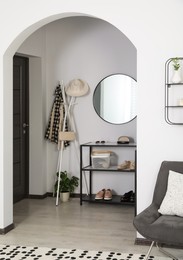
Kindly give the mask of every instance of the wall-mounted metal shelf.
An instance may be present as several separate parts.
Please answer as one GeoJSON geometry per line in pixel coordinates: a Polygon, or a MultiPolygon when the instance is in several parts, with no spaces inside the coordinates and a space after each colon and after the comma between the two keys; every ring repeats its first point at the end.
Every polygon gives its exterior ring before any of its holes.
{"type": "MultiPolygon", "coordinates": [[[[183,125],[183,76],[182,78],[182,82],[178,83],[171,82],[171,80],[173,73],[172,58],[171,58],[166,61],[165,66],[165,120],[168,124],[175,125],[183,125]]],[[[183,57],[178,57],[179,61],[183,61],[183,57]]],[[[181,74],[182,72],[182,68],[180,67],[179,69],[181,74]]]]}

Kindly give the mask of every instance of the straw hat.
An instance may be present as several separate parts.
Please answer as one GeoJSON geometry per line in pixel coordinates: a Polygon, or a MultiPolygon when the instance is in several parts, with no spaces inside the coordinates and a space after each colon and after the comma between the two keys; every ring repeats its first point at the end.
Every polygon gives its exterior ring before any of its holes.
{"type": "Polygon", "coordinates": [[[120,136],[118,139],[117,143],[120,144],[127,144],[131,141],[130,140],[128,136],[120,136]]]}
{"type": "Polygon", "coordinates": [[[85,95],[88,92],[89,88],[89,87],[86,81],[79,79],[74,79],[70,81],[66,87],[66,93],[67,95],[77,97],[85,95]]]}

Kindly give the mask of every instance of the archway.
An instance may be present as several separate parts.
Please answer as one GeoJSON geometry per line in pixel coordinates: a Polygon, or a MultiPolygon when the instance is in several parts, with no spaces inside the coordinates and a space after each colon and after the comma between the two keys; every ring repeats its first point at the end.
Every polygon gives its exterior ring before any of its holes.
{"type": "MultiPolygon", "coordinates": [[[[66,17],[82,15],[80,14],[69,14],[69,12],[66,16],[66,14],[62,14],[53,16],[46,18],[35,24],[34,24],[27,29],[18,36],[9,47],[6,52],[4,56],[4,86],[7,86],[4,90],[4,97],[9,96],[10,100],[12,100],[12,58],[14,54],[17,50],[21,43],[30,35],[39,28],[46,24],[50,23],[50,22],[66,17]]],[[[6,113],[6,115],[10,120],[5,121],[5,129],[8,129],[8,131],[5,131],[4,134],[5,135],[4,139],[7,140],[6,144],[6,148],[4,148],[6,152],[4,158],[4,172],[6,172],[6,182],[10,184],[11,183],[12,184],[12,163],[8,163],[12,161],[12,141],[11,143],[12,137],[12,104],[10,101],[7,106],[7,104],[5,104],[4,116],[6,113]],[[6,156],[7,152],[8,154],[8,159],[6,156]]],[[[13,219],[12,194],[12,185],[8,185],[6,189],[6,208],[4,212],[7,217],[5,218],[6,220],[4,223],[4,227],[9,227],[6,229],[12,228],[13,219]]]]}

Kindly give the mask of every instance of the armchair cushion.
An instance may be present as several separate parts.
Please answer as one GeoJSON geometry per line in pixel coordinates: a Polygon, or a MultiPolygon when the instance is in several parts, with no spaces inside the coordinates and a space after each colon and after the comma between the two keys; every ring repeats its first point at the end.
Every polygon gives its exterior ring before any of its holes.
{"type": "Polygon", "coordinates": [[[183,174],[173,171],[170,170],[169,172],[168,181],[168,185],[167,189],[166,194],[158,211],[160,213],[163,215],[176,215],[182,217],[183,217],[183,174]]]}

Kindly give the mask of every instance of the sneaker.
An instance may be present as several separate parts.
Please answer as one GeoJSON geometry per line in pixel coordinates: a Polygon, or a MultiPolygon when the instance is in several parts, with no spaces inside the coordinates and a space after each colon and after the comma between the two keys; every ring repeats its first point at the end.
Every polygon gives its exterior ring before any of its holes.
{"type": "Polygon", "coordinates": [[[112,191],[109,189],[108,189],[105,191],[104,200],[112,200],[112,191]]]}
{"type": "Polygon", "coordinates": [[[131,162],[126,160],[126,162],[125,160],[122,164],[118,165],[118,169],[121,170],[130,169],[131,162]]]}
{"type": "Polygon", "coordinates": [[[130,170],[135,170],[135,162],[134,161],[130,161],[130,170]]]}
{"type": "Polygon", "coordinates": [[[97,193],[95,197],[95,200],[100,200],[104,199],[105,189],[103,189],[97,193]]]}

